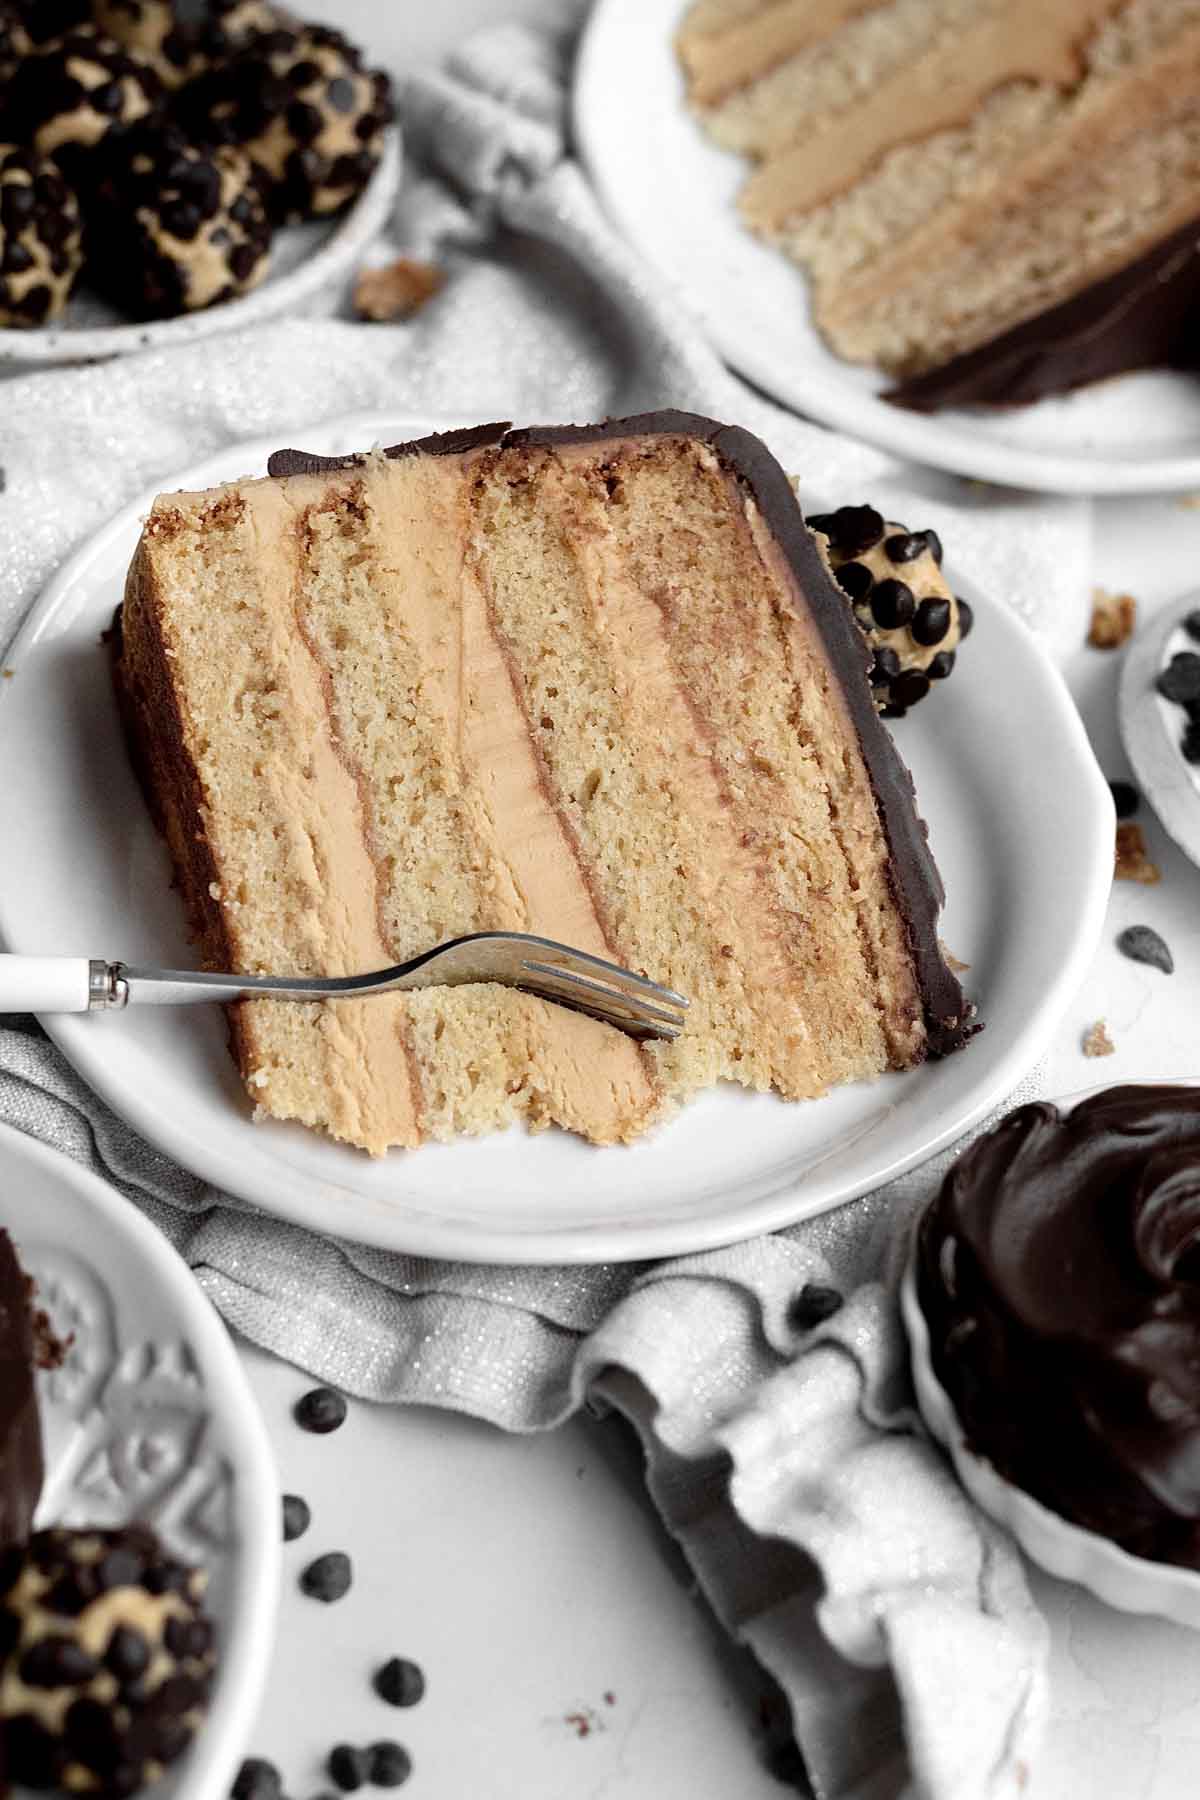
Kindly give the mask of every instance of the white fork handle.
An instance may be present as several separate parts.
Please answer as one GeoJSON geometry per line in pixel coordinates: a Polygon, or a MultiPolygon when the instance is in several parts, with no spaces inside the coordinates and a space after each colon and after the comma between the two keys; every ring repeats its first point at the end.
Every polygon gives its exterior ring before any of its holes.
{"type": "Polygon", "coordinates": [[[0,1012],[87,1012],[94,1003],[92,996],[92,963],[85,957],[52,957],[0,954],[0,1012]]]}

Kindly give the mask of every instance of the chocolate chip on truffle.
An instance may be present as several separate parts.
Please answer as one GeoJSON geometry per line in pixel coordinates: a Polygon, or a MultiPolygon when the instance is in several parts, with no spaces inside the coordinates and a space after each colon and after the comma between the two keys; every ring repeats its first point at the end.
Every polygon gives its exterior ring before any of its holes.
{"type": "Polygon", "coordinates": [[[925,672],[931,681],[945,679],[951,674],[955,665],[956,656],[954,651],[939,651],[930,661],[926,667],[925,672]]]}
{"type": "Polygon", "coordinates": [[[951,620],[951,610],[949,601],[939,598],[928,598],[921,601],[917,608],[911,624],[911,631],[914,641],[923,646],[930,647],[941,642],[949,631],[951,620]]]}
{"type": "Polygon", "coordinates": [[[890,699],[892,704],[906,708],[913,706],[925,697],[929,690],[929,681],[927,675],[919,670],[909,669],[901,673],[891,684],[890,699]]]}
{"type": "Polygon", "coordinates": [[[81,216],[77,197],[52,164],[32,150],[0,144],[0,327],[27,328],[42,324],[63,310],[83,261],[81,216]]]}
{"type": "Polygon", "coordinates": [[[889,578],[876,583],[871,594],[871,612],[877,624],[884,629],[894,629],[908,624],[916,610],[916,603],[911,588],[897,579],[889,578]]]}
{"type": "Polygon", "coordinates": [[[870,679],[873,686],[886,686],[901,673],[901,662],[898,653],[887,646],[880,646],[875,650],[870,679]]]}
{"type": "Polygon", "coordinates": [[[327,1769],[330,1777],[343,1792],[354,1792],[369,1779],[370,1760],[366,1751],[347,1744],[339,1744],[332,1749],[327,1760],[327,1769]]]}
{"type": "Polygon", "coordinates": [[[137,1680],[145,1673],[150,1661],[150,1650],[146,1639],[141,1632],[130,1626],[118,1626],[111,1634],[104,1656],[104,1665],[122,1684],[137,1680]]]}
{"type": "Polygon", "coordinates": [[[249,1757],[242,1762],[231,1788],[232,1800],[279,1800],[282,1793],[282,1778],[276,1766],[266,1759],[258,1757],[249,1757]]]}
{"type": "Polygon", "coordinates": [[[838,1290],[828,1285],[809,1282],[804,1284],[789,1305],[787,1313],[788,1322],[794,1331],[809,1331],[838,1312],[844,1304],[844,1298],[838,1290]]]}
{"type": "Polygon", "coordinates": [[[374,1786],[386,1788],[398,1787],[407,1781],[412,1771],[412,1760],[407,1750],[398,1743],[384,1740],[371,1745],[368,1750],[368,1778],[374,1786]]]}
{"type": "Polygon", "coordinates": [[[1200,700],[1200,654],[1184,651],[1173,656],[1169,665],[1159,673],[1156,684],[1159,692],[1170,701],[1180,704],[1200,700]]]}
{"type": "Polygon", "coordinates": [[[1174,963],[1171,951],[1159,933],[1146,925],[1135,925],[1122,930],[1117,936],[1116,945],[1120,952],[1132,960],[1152,966],[1167,974],[1174,973],[1174,963]]]}
{"type": "Polygon", "coordinates": [[[352,1565],[349,1556],[342,1552],[329,1552],[319,1557],[306,1567],[299,1578],[300,1589],[309,1596],[325,1603],[332,1603],[343,1597],[350,1589],[352,1582],[352,1565]]]}
{"type": "Polygon", "coordinates": [[[347,1415],[347,1402],[341,1394],[327,1387],[321,1387],[306,1392],[295,1404],[294,1417],[303,1430],[317,1434],[327,1434],[339,1428],[344,1422],[347,1415]]]}
{"type": "Polygon", "coordinates": [[[865,564],[853,560],[841,564],[834,570],[835,580],[853,602],[862,602],[871,591],[874,585],[874,577],[865,564]]]}
{"type": "Polygon", "coordinates": [[[884,534],[884,520],[877,510],[868,505],[855,506],[843,506],[827,517],[829,523],[822,527],[838,550],[847,556],[854,557],[868,550],[878,543],[884,534]]]}
{"type": "Polygon", "coordinates": [[[964,640],[969,636],[974,624],[974,610],[970,603],[961,597],[957,597],[957,604],[960,641],[964,640]]]}
{"type": "Polygon", "coordinates": [[[390,1705],[403,1708],[415,1705],[424,1697],[426,1685],[422,1670],[414,1661],[400,1657],[393,1657],[378,1669],[373,1679],[373,1685],[377,1694],[390,1705]]]}
{"type": "Polygon", "coordinates": [[[100,1669],[97,1661],[79,1644],[67,1637],[46,1636],[36,1640],[24,1653],[19,1664],[20,1679],[29,1687],[54,1688],[83,1684],[92,1680],[100,1669]]]}
{"type": "Polygon", "coordinates": [[[300,1495],[286,1494],[282,1496],[282,1525],[284,1542],[297,1540],[309,1527],[311,1520],[311,1511],[306,1501],[300,1495]]]}
{"type": "Polygon", "coordinates": [[[884,545],[885,552],[892,563],[901,564],[913,561],[925,552],[927,545],[924,533],[909,533],[902,531],[886,538],[884,545]]]}

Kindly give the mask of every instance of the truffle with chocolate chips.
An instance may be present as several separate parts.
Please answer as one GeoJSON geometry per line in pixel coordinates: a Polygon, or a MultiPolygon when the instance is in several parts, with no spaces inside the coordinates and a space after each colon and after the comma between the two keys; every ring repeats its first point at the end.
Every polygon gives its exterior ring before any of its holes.
{"type": "Polygon", "coordinates": [[[55,165],[30,150],[0,144],[0,328],[31,327],[43,324],[63,311],[82,262],[81,220],[77,198],[55,165]]]}
{"type": "Polygon", "coordinates": [[[9,1552],[0,1562],[0,1758],[11,1781],[37,1788],[58,1787],[80,1793],[127,1794],[160,1776],[188,1747],[205,1714],[215,1661],[213,1627],[201,1608],[204,1574],[171,1558],[149,1527],[134,1525],[118,1530],[49,1530],[35,1534],[24,1551],[9,1552]]]}
{"type": "Polygon", "coordinates": [[[93,0],[92,11],[95,23],[105,34],[148,59],[167,88],[175,89],[246,46],[254,37],[280,27],[283,16],[264,0],[211,0],[204,20],[183,19],[173,0],[93,0]]]}
{"type": "Polygon", "coordinates": [[[958,645],[968,634],[974,618],[968,605],[953,596],[941,572],[942,546],[935,530],[910,532],[904,525],[886,522],[873,507],[845,506],[832,513],[812,516],[806,522],[822,543],[825,557],[875,655],[870,678],[879,710],[889,717],[900,717],[954,670],[958,645]]]}
{"type": "Polygon", "coordinates": [[[20,62],[32,50],[32,41],[15,6],[0,1],[0,83],[8,83],[20,62]]]}
{"type": "Polygon", "coordinates": [[[242,147],[265,172],[271,185],[273,211],[281,218],[305,218],[336,213],[365,187],[380,158],[385,129],[394,114],[387,75],[364,68],[361,54],[338,32],[317,25],[294,30],[280,29],[255,39],[246,50],[183,90],[180,115],[206,132],[242,147]]]}
{"type": "Polygon", "coordinates": [[[86,25],[26,57],[9,85],[0,114],[0,135],[31,146],[41,154],[53,158],[79,184],[91,174],[93,152],[113,133],[146,117],[161,103],[162,86],[149,63],[86,25]]]}
{"type": "Polygon", "coordinates": [[[90,280],[126,311],[137,318],[166,317],[211,306],[254,288],[267,270],[272,233],[260,180],[245,153],[231,146],[195,147],[175,126],[147,124],[121,136],[108,155],[90,213],[90,280]]]}

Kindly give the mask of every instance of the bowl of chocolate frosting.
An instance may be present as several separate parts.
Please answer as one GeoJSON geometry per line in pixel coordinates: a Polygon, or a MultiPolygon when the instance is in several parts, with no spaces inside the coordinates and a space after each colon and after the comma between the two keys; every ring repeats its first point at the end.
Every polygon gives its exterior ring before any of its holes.
{"type": "Polygon", "coordinates": [[[1112,1087],[1069,1104],[1034,1103],[1015,1109],[960,1156],[918,1224],[901,1296],[921,1414],[977,1505],[1011,1530],[1030,1557],[1053,1574],[1078,1582],[1121,1611],[1157,1614],[1200,1629],[1200,1085],[1161,1084],[1112,1087]]]}

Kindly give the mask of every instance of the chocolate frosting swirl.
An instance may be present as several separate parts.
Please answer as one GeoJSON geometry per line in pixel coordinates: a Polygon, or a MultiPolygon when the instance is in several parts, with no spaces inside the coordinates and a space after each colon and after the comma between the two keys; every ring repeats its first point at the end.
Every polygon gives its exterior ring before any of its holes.
{"type": "Polygon", "coordinates": [[[1200,1568],[1200,1088],[1128,1086],[1109,1089],[1063,1114],[1044,1102],[1018,1108],[958,1159],[921,1224],[918,1241],[918,1294],[930,1330],[933,1365],[973,1449],[990,1459],[1001,1474],[1062,1515],[1144,1557],[1200,1568]]]}

